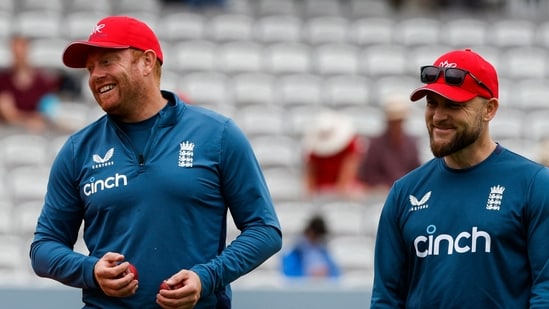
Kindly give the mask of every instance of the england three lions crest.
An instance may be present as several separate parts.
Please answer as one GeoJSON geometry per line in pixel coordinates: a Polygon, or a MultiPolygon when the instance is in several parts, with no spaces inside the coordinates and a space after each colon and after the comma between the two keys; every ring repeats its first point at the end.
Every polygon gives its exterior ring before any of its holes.
{"type": "Polygon", "coordinates": [[[487,202],[486,209],[489,210],[496,210],[496,211],[500,210],[501,202],[502,204],[503,194],[505,190],[505,187],[498,185],[490,188],[490,193],[487,202]]]}
{"type": "Polygon", "coordinates": [[[193,165],[194,150],[195,144],[191,142],[187,141],[180,143],[180,147],[178,161],[178,166],[181,167],[192,167],[193,165]]]}

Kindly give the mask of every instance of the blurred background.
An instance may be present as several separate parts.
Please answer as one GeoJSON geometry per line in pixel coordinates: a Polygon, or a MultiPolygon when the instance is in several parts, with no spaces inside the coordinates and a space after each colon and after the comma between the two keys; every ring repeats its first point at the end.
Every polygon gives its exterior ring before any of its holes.
{"type": "MultiPolygon", "coordinates": [[[[62,52],[68,41],[87,38],[97,21],[108,15],[132,15],[148,23],[158,35],[165,55],[161,88],[176,92],[189,103],[207,107],[233,118],[249,138],[263,167],[283,228],[284,249],[258,268],[233,284],[235,308],[355,308],[368,308],[373,270],[373,251],[378,218],[387,190],[362,188],[358,194],[318,194],[308,191],[304,179],[306,156],[303,141],[316,116],[327,110],[335,110],[351,118],[366,150],[370,139],[382,133],[385,125],[383,101],[391,95],[408,95],[419,83],[419,66],[432,63],[441,54],[454,48],[471,48],[487,58],[498,69],[500,82],[500,110],[491,125],[491,133],[498,142],[533,160],[543,161],[549,122],[549,1],[536,0],[176,0],[0,0],[0,68],[9,70],[13,59],[9,41],[15,34],[29,39],[28,59],[32,65],[57,81],[57,89],[41,99],[38,111],[46,120],[46,126],[22,126],[0,121],[0,299],[8,308],[74,308],[80,306],[80,291],[34,275],[29,265],[28,250],[41,205],[51,161],[68,135],[103,115],[87,88],[87,72],[65,68],[60,60],[62,52]],[[300,238],[308,219],[315,214],[323,215],[329,230],[325,243],[342,273],[334,278],[287,277],[281,270],[282,257],[300,238]],[[40,303],[35,303],[27,296],[30,288],[40,303]]],[[[423,103],[412,104],[404,129],[417,140],[420,161],[431,159],[422,112],[423,103]]],[[[228,216],[228,242],[239,233],[228,216]]],[[[75,249],[85,253],[85,245],[79,242],[75,249]]]]}

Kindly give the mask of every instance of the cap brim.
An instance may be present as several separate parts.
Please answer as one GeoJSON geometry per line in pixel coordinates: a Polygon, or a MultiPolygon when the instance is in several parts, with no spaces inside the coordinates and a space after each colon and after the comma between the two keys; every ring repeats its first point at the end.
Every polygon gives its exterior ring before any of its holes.
{"type": "Polygon", "coordinates": [[[106,42],[96,43],[92,43],[85,41],[78,41],[70,44],[66,47],[63,53],[63,62],[67,67],[76,68],[85,68],[87,59],[89,52],[92,48],[124,49],[131,47],[128,45],[122,45],[114,43],[106,42]]]}
{"type": "Polygon", "coordinates": [[[478,94],[470,92],[459,87],[448,85],[444,83],[434,83],[428,84],[416,89],[411,93],[410,97],[411,101],[416,101],[424,97],[430,92],[438,94],[452,101],[457,102],[465,102],[475,98],[478,94]]]}

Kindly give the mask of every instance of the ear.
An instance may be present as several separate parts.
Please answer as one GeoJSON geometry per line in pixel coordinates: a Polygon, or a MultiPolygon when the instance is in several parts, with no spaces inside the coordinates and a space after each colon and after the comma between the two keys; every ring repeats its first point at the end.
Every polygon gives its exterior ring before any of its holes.
{"type": "Polygon", "coordinates": [[[144,72],[145,76],[149,75],[153,71],[157,58],[156,53],[152,50],[148,50],[144,51],[143,56],[144,69],[143,74],[144,72]]]}
{"type": "Polygon", "coordinates": [[[488,121],[492,120],[495,116],[499,107],[499,100],[496,98],[492,98],[488,100],[485,106],[484,119],[484,120],[488,121]]]}

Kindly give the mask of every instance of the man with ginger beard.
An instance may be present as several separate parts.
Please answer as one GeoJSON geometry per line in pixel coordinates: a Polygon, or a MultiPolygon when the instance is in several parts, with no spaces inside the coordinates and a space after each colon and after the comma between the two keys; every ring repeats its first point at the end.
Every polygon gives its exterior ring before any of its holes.
{"type": "Polygon", "coordinates": [[[185,103],[173,92],[160,90],[161,68],[165,59],[157,37],[145,23],[129,16],[112,16],[99,20],[88,40],[71,42],[63,52],[63,62],[67,67],[86,69],[89,75],[89,87],[99,105],[107,114],[70,136],[59,152],[52,166],[43,208],[29,252],[35,274],[81,289],[84,308],[231,308],[231,283],[256,268],[280,249],[282,243],[280,226],[265,179],[249,142],[233,120],[207,109],[185,103]],[[226,244],[227,219],[229,210],[235,225],[241,232],[230,244],[226,244]],[[88,254],[72,251],[81,227],[88,254]]]}
{"type": "Polygon", "coordinates": [[[388,195],[379,221],[375,253],[375,275],[370,308],[547,308],[549,304],[549,247],[545,245],[549,229],[549,169],[517,154],[490,138],[489,123],[495,117],[499,106],[497,73],[494,67],[480,55],[469,49],[451,51],[439,57],[433,64],[421,68],[421,82],[425,84],[411,93],[411,100],[415,101],[425,98],[425,119],[434,158],[395,182],[388,195]]]}

